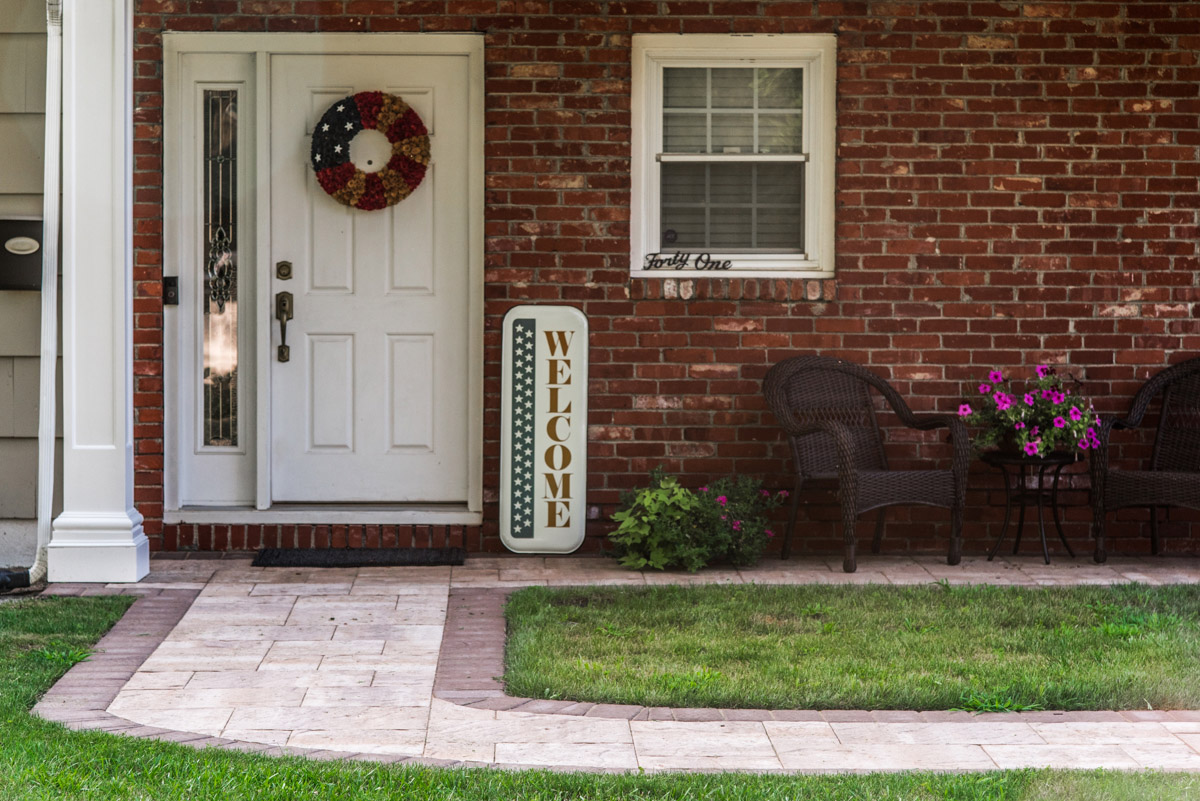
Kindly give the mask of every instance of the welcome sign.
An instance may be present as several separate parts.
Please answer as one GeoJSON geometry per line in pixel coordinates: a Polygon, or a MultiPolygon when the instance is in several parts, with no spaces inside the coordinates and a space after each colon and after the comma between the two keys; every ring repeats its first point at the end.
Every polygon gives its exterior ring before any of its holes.
{"type": "Polygon", "coordinates": [[[582,311],[570,306],[526,305],[513,308],[505,315],[503,327],[500,530],[502,542],[512,551],[526,553],[567,553],[578,549],[584,538],[586,518],[586,451],[588,363],[588,322],[582,311]]]}

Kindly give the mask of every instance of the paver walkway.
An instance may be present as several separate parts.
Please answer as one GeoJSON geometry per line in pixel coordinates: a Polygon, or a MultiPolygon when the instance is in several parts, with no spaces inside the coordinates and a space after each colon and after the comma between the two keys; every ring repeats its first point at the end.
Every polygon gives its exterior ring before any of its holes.
{"type": "Polygon", "coordinates": [[[63,594],[135,593],[143,596],[87,662],[79,664],[38,703],[36,714],[78,728],[97,728],[181,742],[256,751],[427,763],[592,769],[809,771],[976,770],[1030,766],[1200,770],[1200,712],[1050,712],[980,715],[944,712],[680,710],[508,699],[496,681],[503,649],[502,599],[508,590],[529,585],[692,583],[981,583],[1035,585],[1200,582],[1200,562],[1180,559],[1113,559],[1106,565],[1060,559],[1048,567],[1038,559],[969,559],[952,568],[934,557],[913,559],[869,556],[854,575],[841,573],[839,560],[765,561],[759,568],[686,574],[632,573],[602,558],[473,557],[457,568],[266,569],[251,567],[248,558],[153,560],[151,574],[138,585],[54,585],[48,592],[63,594]]]}

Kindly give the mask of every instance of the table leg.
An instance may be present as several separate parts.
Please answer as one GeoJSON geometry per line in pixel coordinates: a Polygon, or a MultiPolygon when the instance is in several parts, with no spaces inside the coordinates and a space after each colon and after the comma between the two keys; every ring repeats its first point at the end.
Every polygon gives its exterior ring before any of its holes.
{"type": "Polygon", "coordinates": [[[1006,535],[1010,521],[1011,511],[1011,492],[1008,471],[1004,465],[998,465],[1002,471],[1006,497],[1005,517],[1001,532],[993,546],[988,553],[987,560],[992,561],[1006,535]]]}
{"type": "Polygon", "coordinates": [[[1017,531],[1013,551],[1014,556],[1018,553],[1023,530],[1025,515],[1025,506],[1026,466],[1022,464],[1019,468],[1020,474],[1020,480],[1018,496],[1018,501],[1020,505],[1017,531]]]}
{"type": "Polygon", "coordinates": [[[1038,472],[1037,501],[1038,526],[1045,564],[1050,564],[1050,560],[1045,532],[1043,506],[1044,484],[1044,475],[1046,467],[1042,465],[1038,472]]]}
{"type": "Polygon", "coordinates": [[[1059,480],[1062,469],[1066,465],[1058,465],[1055,470],[1051,496],[1053,517],[1059,538],[1070,556],[1074,559],[1075,555],[1064,534],[1060,520],[1060,515],[1057,503],[1057,499],[1059,480]]]}

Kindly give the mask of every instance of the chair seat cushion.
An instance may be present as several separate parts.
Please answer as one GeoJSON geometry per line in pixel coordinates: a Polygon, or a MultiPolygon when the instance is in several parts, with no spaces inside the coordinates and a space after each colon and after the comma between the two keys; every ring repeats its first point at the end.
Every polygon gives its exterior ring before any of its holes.
{"type": "Polygon", "coordinates": [[[937,470],[911,471],[894,470],[878,471],[860,471],[857,502],[856,506],[860,512],[883,506],[902,504],[915,504],[951,507],[954,501],[954,479],[951,471],[937,470]]]}
{"type": "Polygon", "coordinates": [[[1105,485],[1104,502],[1106,508],[1111,509],[1132,506],[1179,506],[1200,509],[1200,473],[1163,471],[1132,471],[1112,469],[1108,473],[1105,485]]]}

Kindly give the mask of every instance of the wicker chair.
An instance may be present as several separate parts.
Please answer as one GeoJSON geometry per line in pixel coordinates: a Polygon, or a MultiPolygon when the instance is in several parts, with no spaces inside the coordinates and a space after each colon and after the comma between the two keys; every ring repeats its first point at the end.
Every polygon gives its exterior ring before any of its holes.
{"type": "Polygon", "coordinates": [[[845,547],[843,568],[847,573],[856,571],[856,520],[860,513],[879,508],[871,551],[878,553],[883,533],[884,507],[905,504],[932,505],[951,509],[952,531],[947,564],[958,564],[961,557],[961,536],[970,445],[965,425],[954,415],[915,415],[899,395],[887,382],[860,366],[834,358],[799,355],[772,366],[763,383],[767,404],[788,434],[796,474],[792,505],[783,544],[782,558],[789,558],[801,488],[811,479],[836,479],[845,547]],[[889,470],[870,392],[871,387],[881,394],[905,426],[920,430],[949,427],[953,446],[951,470],[889,470]]]}
{"type": "Polygon", "coordinates": [[[1096,563],[1106,561],[1105,526],[1107,513],[1120,508],[1145,506],[1150,509],[1151,549],[1156,555],[1159,551],[1158,506],[1173,506],[1200,509],[1200,357],[1167,368],[1146,381],[1134,398],[1128,416],[1123,419],[1105,418],[1098,433],[1099,445],[1092,450],[1090,467],[1096,563]],[[1160,412],[1151,459],[1146,470],[1121,470],[1109,467],[1109,440],[1113,429],[1133,429],[1141,424],[1153,399],[1161,393],[1162,397],[1160,412]]]}

